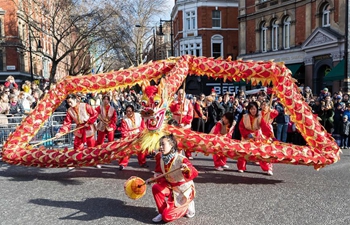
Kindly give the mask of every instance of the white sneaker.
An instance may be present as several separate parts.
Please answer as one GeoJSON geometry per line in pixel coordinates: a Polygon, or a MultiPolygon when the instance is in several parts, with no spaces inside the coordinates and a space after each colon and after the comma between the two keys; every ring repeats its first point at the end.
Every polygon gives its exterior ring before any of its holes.
{"type": "Polygon", "coordinates": [[[186,217],[191,218],[195,216],[195,204],[193,200],[192,200],[189,205],[188,209],[186,213],[186,217]]]}
{"type": "Polygon", "coordinates": [[[67,167],[68,170],[72,170],[76,168],[74,167],[67,167]]]}
{"type": "Polygon", "coordinates": [[[239,173],[244,173],[244,171],[242,170],[238,170],[239,173]]]}
{"type": "Polygon", "coordinates": [[[227,169],[228,167],[229,169],[229,166],[225,164],[225,165],[222,166],[222,167],[227,169]]]}
{"type": "Polygon", "coordinates": [[[162,214],[159,214],[151,220],[156,223],[163,221],[162,220],[162,214]]]}
{"type": "Polygon", "coordinates": [[[215,169],[219,171],[223,171],[224,170],[220,165],[219,167],[215,167],[215,169]]]}
{"type": "Polygon", "coordinates": [[[267,175],[272,176],[273,174],[273,173],[270,169],[268,172],[267,170],[267,175]]]}
{"type": "Polygon", "coordinates": [[[102,167],[102,165],[98,165],[100,164],[96,165],[96,168],[101,169],[102,167]]]}
{"type": "Polygon", "coordinates": [[[193,157],[191,156],[187,158],[190,160],[193,160],[193,157]]]}

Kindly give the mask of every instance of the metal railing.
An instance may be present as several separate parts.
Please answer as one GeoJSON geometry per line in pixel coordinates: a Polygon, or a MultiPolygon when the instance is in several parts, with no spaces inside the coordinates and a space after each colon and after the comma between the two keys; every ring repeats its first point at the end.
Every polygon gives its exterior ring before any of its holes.
{"type": "MultiPolygon", "coordinates": [[[[54,113],[45,123],[40,129],[36,135],[32,139],[29,144],[35,144],[51,138],[55,136],[55,135],[63,124],[64,119],[67,113],[54,113]]],[[[1,123],[0,126],[0,149],[11,133],[15,131],[17,127],[25,117],[25,115],[7,115],[7,122],[5,117],[0,118],[1,123]]],[[[73,145],[74,136],[72,132],[68,134],[63,136],[57,139],[48,141],[42,144],[44,146],[47,148],[64,147],[72,147],[73,145]]],[[[73,123],[71,129],[73,129],[77,126],[73,123]]]]}
{"type": "MultiPolygon", "coordinates": [[[[40,129],[36,135],[34,136],[30,142],[31,145],[36,144],[45,140],[53,138],[57,133],[61,127],[66,116],[66,113],[59,112],[61,113],[54,113],[51,116],[40,129]]],[[[26,115],[5,115],[8,117],[0,117],[0,150],[12,131],[13,133],[26,115]]],[[[74,135],[73,133],[69,133],[64,135],[59,138],[45,142],[42,145],[49,149],[56,148],[61,148],[65,147],[69,148],[73,147],[74,135]]],[[[121,137],[120,129],[115,130],[115,140],[121,137]]],[[[76,128],[76,124],[72,124],[71,129],[72,130],[76,128]]],[[[119,127],[121,118],[118,118],[117,125],[119,127]]]]}

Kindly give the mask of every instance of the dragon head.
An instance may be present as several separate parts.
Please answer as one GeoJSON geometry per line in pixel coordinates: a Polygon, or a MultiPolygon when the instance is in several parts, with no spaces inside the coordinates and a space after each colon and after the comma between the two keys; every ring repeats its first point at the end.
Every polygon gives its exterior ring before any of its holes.
{"type": "Polygon", "coordinates": [[[143,95],[141,100],[142,104],[141,115],[144,119],[146,126],[149,131],[158,131],[162,129],[162,126],[165,119],[166,110],[168,106],[168,102],[166,90],[164,83],[164,79],[162,79],[158,86],[143,86],[143,95]]]}

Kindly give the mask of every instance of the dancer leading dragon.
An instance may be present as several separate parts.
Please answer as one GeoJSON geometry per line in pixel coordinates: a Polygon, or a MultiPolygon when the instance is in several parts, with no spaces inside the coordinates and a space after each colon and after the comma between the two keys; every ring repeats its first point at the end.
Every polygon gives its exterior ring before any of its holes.
{"type": "Polygon", "coordinates": [[[180,148],[203,153],[207,155],[221,153],[232,159],[243,157],[250,161],[266,161],[276,163],[311,165],[318,169],[338,161],[340,150],[332,137],[321,125],[299,92],[289,70],[283,63],[244,61],[235,61],[186,55],[182,57],[153,62],[134,68],[102,74],[77,77],[70,77],[58,83],[55,89],[50,90],[40,102],[31,114],[26,117],[13,133],[9,137],[3,147],[2,155],[4,161],[10,164],[41,167],[93,166],[103,163],[107,163],[117,158],[133,154],[137,151],[152,150],[156,147],[157,140],[165,133],[173,133],[181,144],[180,148]],[[239,141],[210,134],[205,134],[183,129],[166,124],[165,112],[177,90],[188,74],[198,76],[208,76],[214,78],[223,78],[230,81],[249,80],[253,85],[262,82],[263,86],[272,83],[274,93],[281,101],[290,117],[307,142],[307,146],[300,146],[278,142],[263,141],[257,142],[239,141]],[[143,85],[144,94],[142,98],[142,114],[145,119],[147,129],[139,134],[120,139],[91,148],[76,151],[71,149],[45,149],[45,147],[33,148],[29,143],[53,112],[70,93],[106,90],[136,85],[137,84],[143,85]],[[161,80],[158,86],[144,86],[152,80],[157,81],[161,80]]]}

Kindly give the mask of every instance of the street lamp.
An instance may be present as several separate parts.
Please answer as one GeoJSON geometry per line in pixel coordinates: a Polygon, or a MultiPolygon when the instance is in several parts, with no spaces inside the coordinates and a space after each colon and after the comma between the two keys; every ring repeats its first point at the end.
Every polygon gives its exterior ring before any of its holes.
{"type": "MultiPolygon", "coordinates": [[[[31,82],[35,81],[34,80],[33,68],[32,55],[32,37],[29,32],[29,45],[30,61],[30,66],[31,82]]],[[[42,41],[38,40],[37,49],[37,51],[41,51],[42,49],[41,42],[42,41]]]]}
{"type": "MultiPolygon", "coordinates": [[[[153,35],[153,61],[156,61],[157,57],[156,56],[156,31],[155,27],[152,27],[153,35]]],[[[135,27],[140,28],[145,27],[140,25],[136,24],[138,25],[135,25],[135,27]]],[[[142,51],[142,50],[143,49],[139,50],[142,51]]]]}
{"type": "Polygon", "coordinates": [[[162,28],[162,22],[169,22],[170,24],[170,28],[171,32],[170,30],[171,34],[170,32],[171,42],[171,55],[174,56],[174,52],[173,39],[173,21],[172,19],[168,20],[164,20],[160,19],[159,34],[160,35],[164,35],[163,31],[162,30],[163,26],[162,28]]]}

